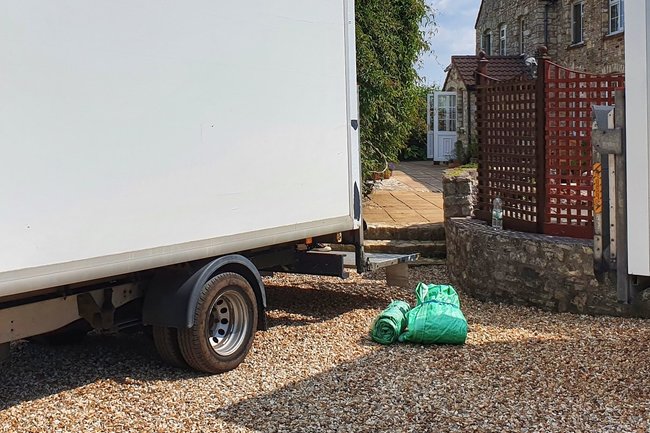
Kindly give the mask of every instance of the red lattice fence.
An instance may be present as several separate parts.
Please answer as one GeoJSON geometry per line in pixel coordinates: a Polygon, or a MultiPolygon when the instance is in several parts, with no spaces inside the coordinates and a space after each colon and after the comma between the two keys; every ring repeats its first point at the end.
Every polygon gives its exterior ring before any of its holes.
{"type": "Polygon", "coordinates": [[[540,153],[536,127],[536,113],[537,85],[536,80],[523,79],[501,82],[482,76],[477,95],[477,131],[479,138],[479,176],[477,217],[490,221],[492,200],[497,196],[501,197],[503,204],[503,215],[504,227],[524,231],[537,231],[538,211],[537,205],[538,201],[536,184],[538,175],[537,171],[540,153]]]}
{"type": "Polygon", "coordinates": [[[477,217],[490,222],[492,201],[497,196],[502,197],[504,209],[504,227],[516,230],[582,238],[593,237],[593,197],[591,128],[592,124],[591,105],[613,104],[615,91],[624,87],[624,75],[599,75],[572,71],[541,58],[536,80],[521,78],[508,81],[494,81],[482,73],[478,73],[477,100],[477,132],[479,140],[479,187],[477,217]]]}
{"type": "Polygon", "coordinates": [[[592,129],[592,105],[614,105],[614,91],[624,86],[624,75],[598,75],[572,71],[546,60],[544,71],[545,97],[545,157],[546,161],[545,186],[544,233],[550,234],[584,238],[593,237],[593,194],[591,133],[592,129]]]}

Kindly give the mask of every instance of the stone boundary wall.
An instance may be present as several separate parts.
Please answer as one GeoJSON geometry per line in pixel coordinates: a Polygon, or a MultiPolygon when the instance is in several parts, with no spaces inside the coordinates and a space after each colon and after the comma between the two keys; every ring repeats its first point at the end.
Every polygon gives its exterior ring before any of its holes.
{"type": "Polygon", "coordinates": [[[442,180],[443,192],[443,207],[445,220],[452,217],[466,217],[473,216],[475,206],[477,202],[478,184],[478,173],[476,169],[469,169],[458,168],[445,170],[442,180]]]}
{"type": "Polygon", "coordinates": [[[645,293],[639,296],[631,306],[617,303],[615,283],[606,280],[599,281],[594,273],[593,262],[593,250],[589,241],[495,229],[482,222],[465,218],[452,218],[445,221],[447,244],[447,267],[453,284],[478,299],[538,307],[550,311],[600,315],[626,316],[650,318],[650,296],[645,293]]]}
{"type": "Polygon", "coordinates": [[[447,265],[452,283],[464,292],[482,300],[511,303],[517,305],[535,306],[548,311],[650,318],[650,294],[646,289],[631,306],[617,303],[615,283],[606,278],[601,281],[595,277],[593,266],[593,249],[590,241],[495,229],[480,221],[463,218],[446,219],[447,265]]]}
{"type": "Polygon", "coordinates": [[[538,307],[547,311],[650,318],[650,288],[641,293],[632,305],[618,304],[615,281],[611,281],[606,277],[596,278],[593,265],[593,246],[592,241],[495,229],[484,222],[471,219],[475,204],[478,184],[476,170],[451,169],[444,172],[443,188],[448,272],[453,284],[464,292],[482,300],[538,307]]]}

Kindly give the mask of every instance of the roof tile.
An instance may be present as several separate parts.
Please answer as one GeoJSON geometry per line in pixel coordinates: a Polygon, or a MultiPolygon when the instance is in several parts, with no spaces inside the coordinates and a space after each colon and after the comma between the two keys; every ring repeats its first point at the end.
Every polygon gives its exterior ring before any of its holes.
{"type": "MultiPolygon", "coordinates": [[[[528,72],[523,56],[495,56],[493,57],[487,57],[488,62],[487,69],[487,75],[498,80],[508,80],[522,75],[528,72]]],[[[476,86],[475,73],[478,67],[478,56],[474,55],[464,55],[462,56],[452,56],[452,67],[456,67],[466,86],[476,86]]]]}

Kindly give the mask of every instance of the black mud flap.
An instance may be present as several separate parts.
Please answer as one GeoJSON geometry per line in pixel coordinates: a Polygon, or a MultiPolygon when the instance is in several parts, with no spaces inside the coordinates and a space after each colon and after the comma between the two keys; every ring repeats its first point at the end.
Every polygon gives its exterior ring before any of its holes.
{"type": "Polygon", "coordinates": [[[8,342],[4,343],[0,343],[0,362],[2,362],[6,360],[10,357],[10,344],[11,343],[8,342]]]}

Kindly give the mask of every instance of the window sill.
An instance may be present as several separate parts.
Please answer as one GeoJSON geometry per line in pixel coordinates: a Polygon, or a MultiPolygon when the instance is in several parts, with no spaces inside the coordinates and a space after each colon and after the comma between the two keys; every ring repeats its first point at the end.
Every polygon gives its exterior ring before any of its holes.
{"type": "Polygon", "coordinates": [[[585,42],[583,41],[581,42],[572,44],[567,47],[567,50],[569,50],[581,48],[586,46],[585,42]]]}
{"type": "Polygon", "coordinates": [[[607,34],[603,37],[603,40],[606,40],[622,38],[624,35],[624,30],[621,30],[619,31],[607,34]]]}

